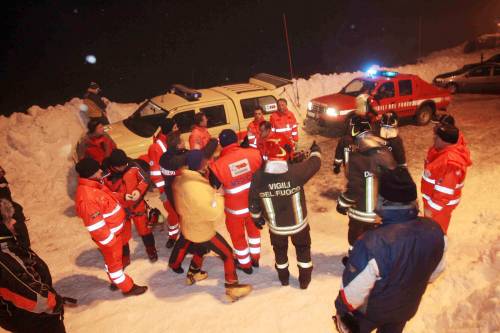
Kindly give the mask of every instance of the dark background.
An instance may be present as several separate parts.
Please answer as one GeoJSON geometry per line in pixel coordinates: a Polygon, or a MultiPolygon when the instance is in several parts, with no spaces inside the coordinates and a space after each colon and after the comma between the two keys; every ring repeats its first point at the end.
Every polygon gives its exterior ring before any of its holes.
{"type": "Polygon", "coordinates": [[[312,74],[362,70],[366,64],[375,62],[387,66],[415,62],[420,49],[422,56],[434,50],[450,47],[483,33],[495,31],[495,18],[500,16],[500,0],[449,0],[431,1],[377,0],[244,1],[230,0],[129,1],[125,0],[93,1],[12,1],[3,5],[1,21],[3,38],[0,62],[2,95],[0,105],[0,114],[23,111],[35,104],[43,107],[63,103],[73,97],[81,97],[91,80],[98,82],[103,90],[103,95],[116,102],[139,102],[149,97],[164,93],[172,83],[182,83],[198,88],[232,82],[245,82],[252,73],[264,72],[289,77],[288,57],[281,14],[286,13],[293,60],[295,77],[307,77],[312,74]],[[95,55],[98,61],[95,65],[84,63],[87,54],[95,55]],[[421,48],[418,42],[420,19],[421,21],[421,48]]]}

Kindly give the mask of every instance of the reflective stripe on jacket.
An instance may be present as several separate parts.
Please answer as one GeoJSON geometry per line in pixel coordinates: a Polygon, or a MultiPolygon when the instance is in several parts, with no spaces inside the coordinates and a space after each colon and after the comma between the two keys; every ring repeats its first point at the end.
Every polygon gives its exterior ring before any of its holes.
{"type": "Polygon", "coordinates": [[[164,134],[160,133],[157,137],[154,138],[154,142],[150,146],[148,150],[149,163],[150,167],[150,176],[152,181],[155,185],[160,191],[161,194],[164,190],[165,182],[162,175],[159,162],[162,155],[167,152],[166,137],[164,134]]]}
{"type": "Polygon", "coordinates": [[[83,178],[79,178],[75,199],[75,203],[77,215],[83,219],[84,224],[91,235],[92,239],[105,246],[110,246],[115,239],[114,235],[121,232],[126,215],[124,210],[108,188],[102,184],[94,180],[83,178]]]}
{"type": "Polygon", "coordinates": [[[287,110],[286,112],[280,112],[278,111],[271,114],[270,120],[272,127],[273,132],[278,133],[284,134],[291,140],[298,142],[298,125],[296,119],[294,115],[291,111],[287,110]]]}
{"type": "Polygon", "coordinates": [[[215,161],[210,163],[210,168],[219,181],[222,183],[224,189],[225,207],[226,213],[241,216],[249,216],[248,203],[248,194],[253,174],[261,167],[262,159],[259,151],[254,148],[242,148],[236,143],[223,148],[219,158],[215,161]]]}

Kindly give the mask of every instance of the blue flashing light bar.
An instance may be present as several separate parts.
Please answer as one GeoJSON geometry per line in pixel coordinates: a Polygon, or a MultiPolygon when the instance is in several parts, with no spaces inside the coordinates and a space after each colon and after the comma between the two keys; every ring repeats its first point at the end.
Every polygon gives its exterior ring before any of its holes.
{"type": "Polygon", "coordinates": [[[173,84],[170,92],[178,95],[188,100],[189,101],[194,101],[198,100],[202,96],[201,92],[192,89],[180,84],[173,84]]]}
{"type": "Polygon", "coordinates": [[[371,68],[366,71],[366,75],[370,77],[380,76],[392,78],[392,77],[396,77],[399,73],[395,71],[383,70],[376,70],[372,68],[371,68]]]}

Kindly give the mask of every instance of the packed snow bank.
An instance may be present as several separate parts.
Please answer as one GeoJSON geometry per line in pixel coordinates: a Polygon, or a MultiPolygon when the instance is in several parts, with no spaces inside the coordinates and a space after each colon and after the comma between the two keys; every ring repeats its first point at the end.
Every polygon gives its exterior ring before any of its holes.
{"type": "MultiPolygon", "coordinates": [[[[313,139],[318,141],[324,152],[324,164],[319,174],[313,178],[307,188],[314,268],[313,281],[307,291],[298,289],[294,250],[290,248],[291,287],[280,287],[273,267],[274,259],[267,232],[263,232],[261,267],[251,277],[239,272],[241,281],[251,283],[255,290],[250,296],[234,304],[223,302],[222,265],[213,255],[207,258],[205,266],[210,278],[194,286],[184,286],[184,277],[166,270],[169,251],[164,248],[165,231],[155,230],[160,259],[155,265],[148,262],[141,242],[136,237],[131,243],[133,263],[126,270],[139,284],[146,283],[151,288],[144,296],[123,299],[119,292],[109,292],[102,260],[80,219],[74,216],[72,193],[76,179],[73,169],[72,148],[85,129],[85,115],[80,112],[81,99],[75,98],[64,104],[44,109],[34,106],[25,114],[14,114],[10,118],[0,117],[0,155],[15,199],[24,205],[34,249],[46,260],[52,271],[56,287],[62,294],[79,298],[80,307],[66,310],[66,324],[69,332],[107,331],[114,332],[196,332],[202,330],[208,332],[328,332],[333,330],[330,318],[342,271],[340,260],[347,248],[347,218],[335,212],[335,199],[344,184],[344,178],[331,173],[332,157],[336,139],[305,135],[301,138],[302,146],[309,146],[313,139]]],[[[497,135],[497,125],[500,120],[500,96],[463,95],[454,97],[450,109],[470,146],[474,163],[467,177],[462,201],[453,216],[449,236],[448,267],[444,275],[428,288],[416,317],[408,324],[406,332],[499,332],[499,241],[500,200],[497,194],[500,175],[500,147],[493,142],[497,135]]],[[[479,53],[465,55],[453,49],[432,54],[420,64],[400,67],[399,71],[416,73],[428,80],[438,73],[456,68],[479,59],[479,53]]],[[[405,126],[400,129],[405,143],[410,171],[418,183],[423,159],[432,139],[430,127],[405,126]]],[[[308,99],[336,91],[360,72],[315,76],[297,81],[303,107],[308,99]]],[[[127,117],[138,105],[111,103],[107,108],[112,122],[127,117]]],[[[149,200],[161,209],[154,194],[149,200]]],[[[222,224],[218,229],[228,239],[222,224]]]]}

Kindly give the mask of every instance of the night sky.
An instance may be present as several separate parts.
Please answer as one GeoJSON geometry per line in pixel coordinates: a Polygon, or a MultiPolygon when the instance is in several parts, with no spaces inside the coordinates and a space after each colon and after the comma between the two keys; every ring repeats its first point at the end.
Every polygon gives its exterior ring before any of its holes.
{"type": "Polygon", "coordinates": [[[376,62],[386,66],[415,62],[418,53],[419,17],[421,18],[422,54],[455,45],[480,34],[495,31],[495,18],[500,16],[500,0],[442,0],[438,1],[368,0],[339,1],[329,0],[305,1],[238,1],[234,0],[192,1],[113,1],[44,1],[35,1],[12,1],[2,7],[2,49],[0,61],[2,97],[0,103],[0,113],[5,114],[24,110],[34,104],[44,107],[64,102],[73,97],[81,97],[91,80],[101,84],[104,96],[118,102],[138,102],[167,91],[172,83],[181,83],[198,88],[227,83],[246,81],[251,74],[263,72],[289,77],[289,70],[282,15],[286,13],[293,60],[295,77],[307,77],[312,74],[360,70],[368,63],[376,62]],[[97,63],[93,65],[84,62],[87,54],[96,55],[97,63]]]}

